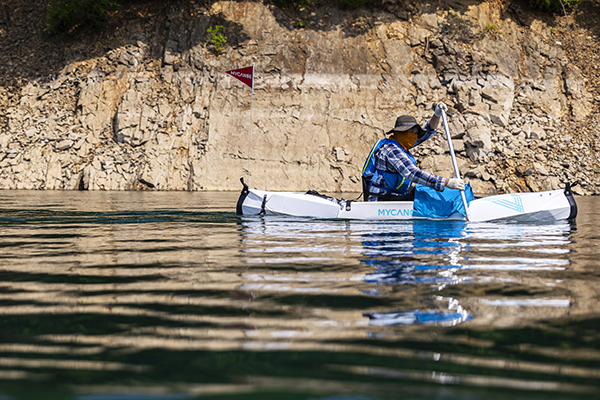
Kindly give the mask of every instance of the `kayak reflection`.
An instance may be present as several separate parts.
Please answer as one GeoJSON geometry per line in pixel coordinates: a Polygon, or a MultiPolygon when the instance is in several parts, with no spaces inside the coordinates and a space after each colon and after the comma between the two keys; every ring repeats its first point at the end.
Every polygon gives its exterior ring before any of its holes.
{"type": "MultiPolygon", "coordinates": [[[[310,303],[335,309],[343,306],[345,310],[354,312],[353,324],[358,324],[361,316],[368,325],[449,325],[468,321],[475,326],[508,326],[523,320],[531,321],[568,314],[574,305],[567,294],[570,290],[559,277],[569,267],[570,237],[575,225],[567,222],[548,224],[502,223],[466,223],[462,221],[344,221],[282,216],[241,217],[242,254],[248,269],[241,277],[245,282],[241,288],[259,296],[283,296],[286,303],[292,301],[304,311],[310,310],[310,303]],[[304,297],[291,299],[294,294],[304,297]]],[[[344,322],[335,321],[341,325],[348,323],[349,313],[343,313],[344,322]]],[[[335,319],[338,314],[328,313],[335,319]]]]}

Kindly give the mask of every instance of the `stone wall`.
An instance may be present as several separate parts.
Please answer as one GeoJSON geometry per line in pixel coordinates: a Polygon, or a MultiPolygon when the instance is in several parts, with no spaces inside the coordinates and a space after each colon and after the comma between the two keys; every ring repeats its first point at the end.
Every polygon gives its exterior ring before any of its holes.
{"type": "MultiPolygon", "coordinates": [[[[276,7],[252,2],[220,1],[207,9],[196,5],[193,13],[170,5],[161,35],[131,27],[126,45],[108,50],[103,57],[69,62],[58,75],[29,82],[20,95],[19,106],[4,110],[9,124],[0,129],[0,188],[11,189],[158,190],[239,190],[239,177],[247,177],[250,164],[250,186],[272,190],[360,191],[360,170],[370,147],[392,127],[397,115],[411,113],[424,123],[437,102],[444,101],[450,106],[450,128],[462,171],[478,193],[541,190],[559,188],[565,180],[580,181],[579,194],[598,193],[595,160],[596,141],[590,133],[565,131],[564,121],[584,121],[593,109],[593,100],[578,69],[568,62],[557,34],[537,19],[524,28],[514,17],[515,8],[504,8],[496,3],[455,3],[451,9],[427,3],[411,5],[390,2],[387,9],[347,11],[325,7],[301,14],[306,28],[294,28],[294,20],[276,7]],[[255,91],[222,72],[256,63],[255,91]],[[216,23],[224,25],[228,41],[221,55],[214,52],[206,29],[216,23]]],[[[445,176],[453,175],[443,134],[414,150],[423,168],[445,176]]]]}

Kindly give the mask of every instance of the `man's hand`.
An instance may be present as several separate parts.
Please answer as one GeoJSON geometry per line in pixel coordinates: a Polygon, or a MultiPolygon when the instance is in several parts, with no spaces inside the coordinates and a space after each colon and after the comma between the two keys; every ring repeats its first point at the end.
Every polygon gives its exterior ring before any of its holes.
{"type": "Polygon", "coordinates": [[[442,110],[445,112],[447,112],[448,108],[446,104],[442,102],[441,102],[437,104],[435,109],[434,114],[437,117],[441,117],[442,115],[442,110]]]}
{"type": "Polygon", "coordinates": [[[465,185],[463,180],[459,178],[450,178],[445,186],[451,189],[463,190],[465,189],[465,185]]]}

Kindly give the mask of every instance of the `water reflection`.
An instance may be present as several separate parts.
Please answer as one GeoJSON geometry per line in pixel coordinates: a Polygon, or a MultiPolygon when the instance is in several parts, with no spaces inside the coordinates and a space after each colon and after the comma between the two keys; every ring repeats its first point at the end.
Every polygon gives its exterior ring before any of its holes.
{"type": "MultiPolygon", "coordinates": [[[[465,235],[466,228],[464,222],[452,221],[445,222],[431,221],[410,221],[392,225],[379,223],[374,223],[374,230],[367,232],[363,235],[363,253],[365,257],[362,262],[374,270],[365,275],[365,282],[374,284],[378,287],[364,292],[371,295],[388,295],[396,285],[414,285],[429,286],[438,290],[444,286],[469,281],[472,277],[456,275],[462,267],[461,262],[462,239],[465,235]],[[439,260],[425,260],[426,255],[435,255],[439,260]]],[[[401,325],[422,324],[448,326],[453,326],[473,318],[455,299],[436,298],[434,295],[428,302],[430,307],[435,304],[436,308],[385,311],[364,313],[370,320],[370,325],[401,325]],[[434,298],[443,301],[433,301],[434,298]]]]}
{"type": "Polygon", "coordinates": [[[502,224],[468,224],[458,221],[415,221],[391,223],[356,221],[322,221],[298,218],[254,217],[242,221],[243,252],[252,271],[241,276],[248,281],[241,289],[306,294],[328,294],[332,296],[361,296],[365,305],[380,297],[386,303],[406,306],[392,309],[379,308],[355,315],[358,324],[359,316],[369,317],[371,325],[436,323],[435,315],[439,316],[439,325],[446,325],[481,319],[483,324],[498,322],[506,325],[506,318],[514,318],[498,308],[504,292],[510,296],[511,305],[520,306],[518,319],[537,318],[544,316],[531,307],[553,307],[552,315],[560,314],[570,299],[560,297],[560,282],[555,279],[544,279],[538,274],[542,271],[564,271],[569,267],[568,246],[572,227],[569,223],[548,225],[502,224]],[[485,288],[482,293],[472,296],[465,285],[485,288]],[[348,268],[331,270],[327,265],[345,264],[348,268]],[[266,273],[261,273],[259,265],[273,264],[266,273]],[[355,282],[350,292],[344,282],[355,282]],[[554,292],[558,297],[548,298],[554,292]]]}
{"type": "MultiPolygon", "coordinates": [[[[472,316],[467,313],[463,308],[457,305],[455,312],[450,311],[428,310],[412,310],[391,312],[369,313],[363,314],[369,318],[372,325],[400,325],[423,324],[449,326],[454,326],[462,322],[469,320],[472,316]]],[[[451,299],[449,303],[456,303],[456,300],[451,299]]]]}
{"type": "Polygon", "coordinates": [[[183,393],[190,396],[265,392],[278,399],[297,392],[305,398],[342,394],[375,398],[393,397],[415,386],[415,398],[427,393],[452,392],[461,399],[460,390],[506,382],[525,392],[528,381],[539,390],[598,393],[598,321],[593,257],[575,242],[574,228],[567,224],[544,226],[416,222],[390,223],[296,219],[271,217],[238,219],[233,212],[237,195],[231,196],[231,206],[223,206],[224,199],[205,194],[185,195],[186,203],[175,194],[68,193],[41,193],[18,193],[0,193],[6,207],[0,211],[0,324],[0,393],[24,398],[23,391],[48,385],[81,398],[109,393],[156,396],[183,393]]]}

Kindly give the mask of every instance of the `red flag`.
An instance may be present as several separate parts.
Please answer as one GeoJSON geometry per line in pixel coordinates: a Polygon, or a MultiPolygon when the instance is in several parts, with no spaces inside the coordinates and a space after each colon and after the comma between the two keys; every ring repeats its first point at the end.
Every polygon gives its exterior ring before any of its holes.
{"type": "Polygon", "coordinates": [[[251,67],[246,67],[234,70],[226,71],[226,73],[236,78],[250,87],[253,88],[253,80],[254,66],[249,66],[251,67]]]}

